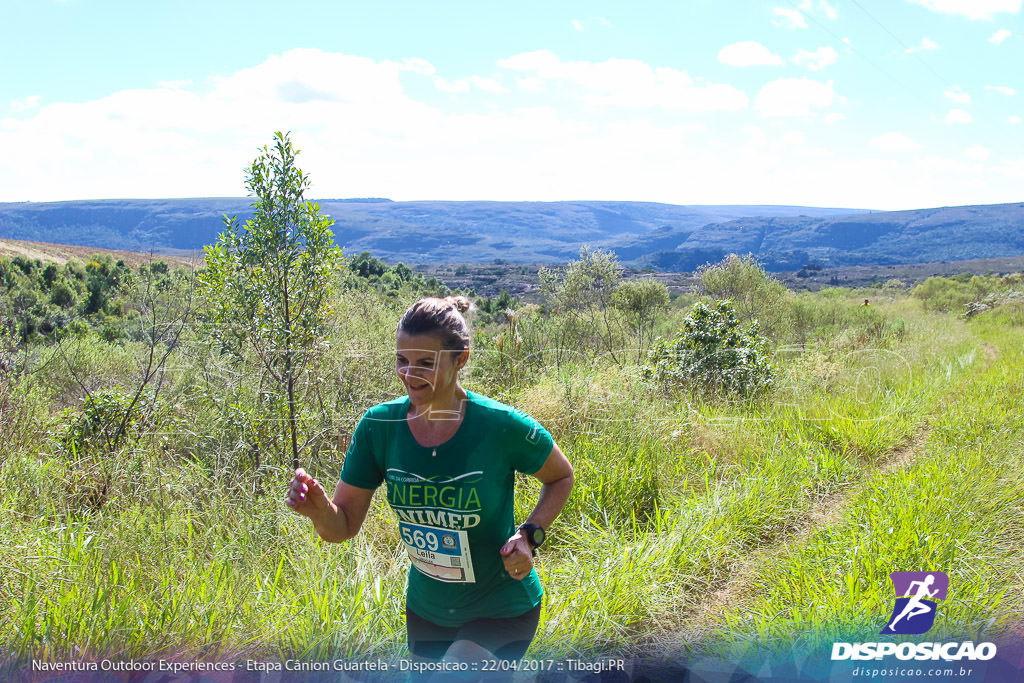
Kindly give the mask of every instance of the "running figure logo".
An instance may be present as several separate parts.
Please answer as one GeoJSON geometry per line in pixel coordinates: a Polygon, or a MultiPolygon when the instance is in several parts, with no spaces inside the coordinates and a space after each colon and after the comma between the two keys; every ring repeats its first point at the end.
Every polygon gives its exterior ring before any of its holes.
{"type": "Polygon", "coordinates": [[[896,597],[894,608],[887,625],[880,633],[886,635],[893,634],[914,635],[926,633],[933,625],[937,609],[937,601],[946,599],[949,581],[948,575],[943,572],[898,571],[890,574],[896,597]]]}

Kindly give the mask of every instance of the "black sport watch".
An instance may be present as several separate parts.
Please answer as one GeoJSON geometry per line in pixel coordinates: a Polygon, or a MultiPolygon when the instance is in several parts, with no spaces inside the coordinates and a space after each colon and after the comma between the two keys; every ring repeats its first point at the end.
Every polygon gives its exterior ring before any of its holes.
{"type": "Polygon", "coordinates": [[[536,524],[525,522],[518,527],[519,531],[523,532],[524,535],[531,547],[535,549],[542,545],[546,537],[546,532],[542,527],[536,524]]]}

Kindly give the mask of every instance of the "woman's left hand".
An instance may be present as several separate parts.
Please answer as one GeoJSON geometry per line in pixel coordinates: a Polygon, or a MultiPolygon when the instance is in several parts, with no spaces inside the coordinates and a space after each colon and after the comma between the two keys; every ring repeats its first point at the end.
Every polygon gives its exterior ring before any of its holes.
{"type": "Polygon", "coordinates": [[[533,555],[531,546],[521,531],[517,531],[506,543],[500,551],[505,568],[511,578],[520,581],[528,576],[533,567],[533,555]]]}

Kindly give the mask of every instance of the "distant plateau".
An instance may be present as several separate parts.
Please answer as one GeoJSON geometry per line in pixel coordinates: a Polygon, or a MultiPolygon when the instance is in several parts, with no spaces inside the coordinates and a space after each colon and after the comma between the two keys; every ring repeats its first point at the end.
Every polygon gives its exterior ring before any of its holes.
{"type": "MultiPolygon", "coordinates": [[[[826,267],[908,264],[1024,255],[1024,203],[934,208],[882,213],[863,209],[759,205],[678,205],[638,202],[594,201],[533,202],[449,201],[396,202],[383,199],[319,199],[322,212],[334,218],[335,241],[351,255],[365,250],[388,262],[431,263],[489,262],[556,263],[576,258],[582,245],[614,250],[625,264],[663,271],[689,271],[731,253],[753,254],[771,271],[796,270],[811,262],[826,267]]],[[[217,240],[225,215],[246,219],[252,211],[247,197],[143,200],[98,200],[37,203],[0,203],[0,238],[4,238],[184,256],[194,255],[217,240]]]]}

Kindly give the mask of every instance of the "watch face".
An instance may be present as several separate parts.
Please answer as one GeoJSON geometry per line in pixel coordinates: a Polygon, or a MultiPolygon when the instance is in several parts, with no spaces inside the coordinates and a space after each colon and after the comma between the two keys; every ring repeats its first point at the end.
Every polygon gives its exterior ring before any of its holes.
{"type": "Polygon", "coordinates": [[[540,546],[544,542],[546,535],[544,529],[538,525],[530,524],[524,524],[523,529],[531,546],[535,548],[540,546]]]}

